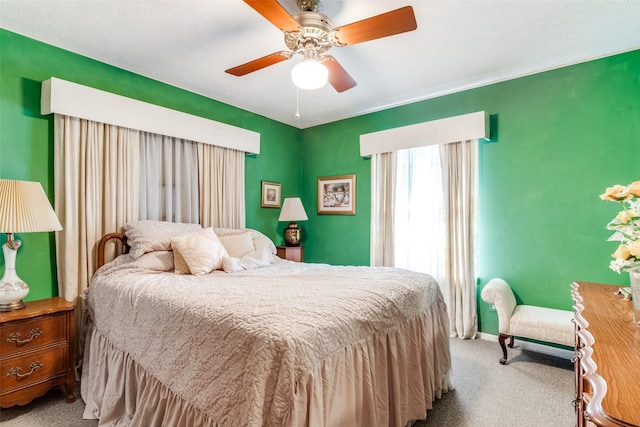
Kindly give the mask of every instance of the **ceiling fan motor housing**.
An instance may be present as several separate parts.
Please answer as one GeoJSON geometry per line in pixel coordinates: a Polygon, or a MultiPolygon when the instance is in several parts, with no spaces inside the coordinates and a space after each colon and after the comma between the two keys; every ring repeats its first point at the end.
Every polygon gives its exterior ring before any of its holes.
{"type": "Polygon", "coordinates": [[[299,23],[299,30],[295,32],[285,32],[285,42],[288,48],[296,53],[300,53],[311,48],[319,55],[329,50],[333,46],[329,40],[329,32],[334,27],[328,17],[318,12],[302,12],[292,17],[299,23]]]}

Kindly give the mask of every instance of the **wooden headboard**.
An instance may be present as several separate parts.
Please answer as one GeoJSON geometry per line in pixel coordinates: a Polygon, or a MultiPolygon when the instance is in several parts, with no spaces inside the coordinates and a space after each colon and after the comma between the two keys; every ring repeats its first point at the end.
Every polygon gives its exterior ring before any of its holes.
{"type": "Polygon", "coordinates": [[[105,263],[105,247],[108,242],[113,239],[116,239],[122,242],[123,246],[123,253],[128,253],[129,249],[127,242],[127,238],[121,233],[109,233],[104,236],[100,241],[98,246],[97,261],[97,268],[102,267],[105,263]]]}

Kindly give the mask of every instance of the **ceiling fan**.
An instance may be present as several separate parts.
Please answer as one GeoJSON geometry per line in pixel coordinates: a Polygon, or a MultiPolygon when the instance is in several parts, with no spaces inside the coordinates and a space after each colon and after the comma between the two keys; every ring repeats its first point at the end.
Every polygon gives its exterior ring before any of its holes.
{"type": "Polygon", "coordinates": [[[336,28],[327,16],[317,11],[318,0],[297,0],[301,12],[292,16],[275,0],[243,0],[251,7],[283,32],[286,45],[291,50],[276,52],[227,70],[225,72],[237,76],[243,76],[291,58],[297,54],[303,55],[303,61],[296,65],[292,71],[292,78],[297,87],[305,89],[315,89],[321,87],[328,81],[338,93],[356,87],[356,82],[339,63],[335,58],[326,52],[334,46],[339,47],[347,46],[414,30],[418,28],[412,6],[407,6],[336,28]],[[316,71],[323,75],[319,81],[305,82],[304,79],[311,77],[316,71]]]}

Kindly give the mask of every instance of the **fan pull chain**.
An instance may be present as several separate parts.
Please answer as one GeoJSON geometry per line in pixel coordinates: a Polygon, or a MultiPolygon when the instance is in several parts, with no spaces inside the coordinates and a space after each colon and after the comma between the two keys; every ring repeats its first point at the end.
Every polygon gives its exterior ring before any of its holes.
{"type": "Polygon", "coordinates": [[[298,120],[300,118],[299,107],[299,90],[296,86],[296,111],[295,118],[298,120]]]}

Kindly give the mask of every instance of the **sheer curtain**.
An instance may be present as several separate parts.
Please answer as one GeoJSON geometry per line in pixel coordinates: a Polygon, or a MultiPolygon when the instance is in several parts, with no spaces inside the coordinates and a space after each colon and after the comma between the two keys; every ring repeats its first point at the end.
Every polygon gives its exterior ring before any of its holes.
{"type": "Polygon", "coordinates": [[[371,203],[370,260],[370,266],[394,266],[394,223],[396,180],[396,152],[386,153],[374,154],[371,159],[371,203]]]}
{"type": "Polygon", "coordinates": [[[395,211],[395,266],[421,272],[429,273],[441,283],[444,261],[443,250],[445,230],[442,197],[443,193],[442,184],[442,172],[438,145],[434,145],[397,151],[397,177],[395,211]]]}
{"type": "Polygon", "coordinates": [[[140,139],[140,206],[139,219],[146,219],[176,222],[199,223],[198,156],[197,143],[167,136],[141,132],[140,139]]]}

